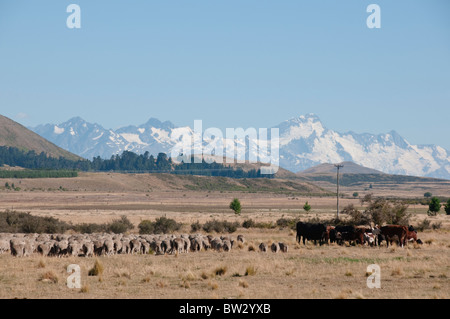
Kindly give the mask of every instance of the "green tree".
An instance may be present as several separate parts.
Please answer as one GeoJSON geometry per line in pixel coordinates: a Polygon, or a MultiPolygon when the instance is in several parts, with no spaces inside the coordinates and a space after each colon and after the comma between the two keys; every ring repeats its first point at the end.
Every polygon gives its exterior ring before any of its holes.
{"type": "Polygon", "coordinates": [[[428,215],[431,216],[436,216],[437,214],[440,210],[442,205],[441,205],[440,201],[437,197],[433,197],[429,205],[429,209],[427,212],[428,215]]]}
{"type": "Polygon", "coordinates": [[[449,198],[447,202],[444,206],[444,208],[447,215],[450,215],[450,200],[449,198]]]}
{"type": "Polygon", "coordinates": [[[311,204],[310,206],[307,200],[303,207],[303,209],[307,212],[309,212],[311,209],[311,204]]]}
{"type": "Polygon", "coordinates": [[[354,192],[353,195],[354,198],[356,198],[360,195],[359,194],[358,192],[354,192]]]}
{"type": "Polygon", "coordinates": [[[239,200],[240,199],[234,198],[232,202],[230,203],[229,208],[233,210],[234,211],[236,215],[240,215],[241,211],[241,204],[239,200]]]}
{"type": "Polygon", "coordinates": [[[431,198],[432,197],[432,193],[430,192],[426,192],[425,194],[424,192],[424,197],[427,198],[431,198]]]}

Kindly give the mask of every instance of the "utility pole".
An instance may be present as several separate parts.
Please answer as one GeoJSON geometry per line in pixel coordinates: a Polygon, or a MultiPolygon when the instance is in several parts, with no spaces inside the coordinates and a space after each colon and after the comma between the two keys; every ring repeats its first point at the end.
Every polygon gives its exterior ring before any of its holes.
{"type": "Polygon", "coordinates": [[[336,164],[334,165],[337,169],[337,210],[336,219],[339,219],[339,169],[345,166],[341,164],[336,164]]]}

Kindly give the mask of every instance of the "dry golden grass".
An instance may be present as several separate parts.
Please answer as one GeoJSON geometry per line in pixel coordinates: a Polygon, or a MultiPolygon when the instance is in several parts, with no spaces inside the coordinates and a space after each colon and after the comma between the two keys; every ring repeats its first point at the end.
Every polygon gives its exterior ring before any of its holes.
{"type": "MultiPolygon", "coordinates": [[[[355,247],[301,245],[285,254],[263,253],[237,249],[227,253],[210,251],[166,256],[142,255],[121,255],[98,258],[99,263],[104,269],[101,279],[87,275],[95,262],[94,258],[45,258],[45,269],[38,267],[42,257],[16,258],[9,255],[0,255],[2,270],[0,277],[0,298],[181,298],[320,298],[450,298],[449,276],[450,252],[447,231],[423,233],[423,238],[433,238],[435,243],[429,246],[425,244],[419,251],[410,246],[393,250],[385,248],[355,247]],[[68,264],[80,264],[82,276],[82,289],[70,289],[66,287],[67,269],[68,264]],[[374,263],[381,267],[381,289],[370,289],[366,287],[367,266],[374,263]]],[[[256,240],[270,236],[280,238],[294,247],[295,238],[283,230],[260,231],[252,229],[245,234],[249,240],[256,240]]]]}
{"type": "MultiPolygon", "coordinates": [[[[15,258],[8,254],[0,255],[0,298],[197,298],[201,299],[224,298],[355,298],[450,298],[450,217],[442,214],[435,217],[426,217],[426,207],[410,206],[409,211],[414,214],[412,224],[427,218],[433,222],[442,222],[442,229],[418,234],[425,245],[410,245],[406,248],[395,247],[345,247],[334,244],[321,246],[299,244],[295,242],[295,232],[287,229],[240,229],[233,235],[242,234],[247,238],[245,244],[239,244],[230,252],[203,251],[194,253],[161,256],[151,255],[121,255],[98,258],[97,267],[95,258],[46,258],[36,255],[26,258],[15,258]],[[71,263],[81,266],[82,289],[69,289],[66,284],[67,268],[71,263]],[[375,263],[381,267],[381,289],[367,289],[367,266],[375,263]],[[258,247],[261,243],[284,242],[289,246],[289,253],[260,253],[258,247]],[[98,267],[98,276],[88,276],[90,270],[98,267]]],[[[136,225],[142,220],[165,216],[185,224],[180,232],[188,233],[192,222],[203,223],[214,218],[241,222],[249,218],[259,222],[274,222],[280,218],[332,218],[335,212],[335,198],[299,197],[293,200],[285,194],[175,191],[157,184],[153,185],[151,176],[139,177],[137,185],[130,187],[128,179],[122,182],[119,174],[93,176],[88,174],[76,180],[55,180],[45,182],[71,189],[67,183],[80,182],[70,192],[40,191],[3,192],[0,210],[11,209],[30,212],[34,215],[54,217],[74,223],[104,223],[125,215],[136,225]],[[241,216],[235,216],[227,207],[233,197],[241,199],[243,211],[241,216]],[[313,210],[306,214],[301,207],[307,199],[313,210]],[[113,188],[108,189],[107,182],[112,181],[113,188]]],[[[39,181],[23,181],[29,189],[39,186],[39,181]]],[[[358,199],[342,199],[341,204],[353,203],[358,206],[358,199]]]]}

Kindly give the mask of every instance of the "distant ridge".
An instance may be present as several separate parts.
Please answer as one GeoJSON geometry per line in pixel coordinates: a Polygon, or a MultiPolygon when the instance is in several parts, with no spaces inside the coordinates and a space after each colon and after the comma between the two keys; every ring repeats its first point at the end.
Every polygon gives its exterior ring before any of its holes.
{"type": "MultiPolygon", "coordinates": [[[[386,133],[376,134],[348,132],[342,133],[326,128],[316,114],[306,114],[283,122],[272,128],[279,128],[279,166],[291,172],[298,172],[322,163],[335,163],[349,161],[381,171],[387,174],[417,176],[450,179],[450,151],[436,145],[413,145],[393,130],[386,133]]],[[[125,150],[141,154],[148,152],[155,156],[160,152],[170,154],[173,147],[179,143],[179,137],[184,134],[195,136],[202,140],[201,136],[188,126],[177,127],[168,121],[162,122],[153,118],[141,125],[137,126],[132,125],[113,130],[104,128],[98,124],[89,123],[78,117],[60,124],[49,124],[41,125],[30,129],[59,146],[85,158],[91,159],[94,157],[109,158],[113,155],[121,154],[125,150]]],[[[252,155],[255,159],[259,152],[256,140],[248,150],[243,143],[224,139],[222,145],[229,145],[238,144],[244,147],[248,159],[252,155]]],[[[209,142],[205,141],[194,146],[193,154],[202,154],[202,147],[209,142]]]]}
{"type": "MultiPolygon", "coordinates": [[[[386,174],[377,170],[365,167],[349,161],[344,161],[346,162],[338,163],[344,166],[340,169],[340,173],[345,174],[386,174]]],[[[336,174],[336,168],[334,164],[324,163],[325,164],[320,164],[299,172],[296,175],[321,174],[336,174]]]]}
{"type": "Polygon", "coordinates": [[[43,152],[51,157],[57,158],[62,157],[71,160],[80,160],[80,157],[55,145],[37,134],[18,123],[4,116],[0,115],[0,146],[14,147],[24,151],[34,151],[38,154],[43,152]]]}

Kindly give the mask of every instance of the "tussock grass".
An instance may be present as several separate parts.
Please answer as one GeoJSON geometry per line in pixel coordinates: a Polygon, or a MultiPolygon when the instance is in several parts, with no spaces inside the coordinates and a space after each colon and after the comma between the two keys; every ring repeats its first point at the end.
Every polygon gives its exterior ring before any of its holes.
{"type": "Polygon", "coordinates": [[[91,276],[100,276],[102,275],[104,271],[104,267],[102,263],[97,259],[96,260],[94,266],[89,270],[88,275],[91,276]]]}
{"type": "Polygon", "coordinates": [[[44,282],[54,283],[55,284],[59,282],[59,279],[57,275],[52,271],[48,271],[40,275],[39,280],[39,281],[44,282]]]}
{"type": "Polygon", "coordinates": [[[216,268],[213,272],[215,276],[221,276],[225,275],[228,269],[228,267],[227,266],[223,266],[216,268]]]}
{"type": "Polygon", "coordinates": [[[209,281],[208,284],[208,288],[212,290],[217,290],[219,287],[218,283],[215,281],[209,281]]]}
{"type": "Polygon", "coordinates": [[[254,276],[256,273],[256,268],[253,266],[249,266],[246,268],[245,275],[246,276],[254,276]]]}
{"type": "Polygon", "coordinates": [[[201,277],[204,281],[205,280],[209,278],[211,277],[209,276],[211,275],[207,274],[204,270],[201,275],[201,277]]]}
{"type": "Polygon", "coordinates": [[[398,267],[397,267],[393,269],[391,273],[392,276],[399,276],[403,275],[403,271],[402,268],[398,267]]]}
{"type": "Polygon", "coordinates": [[[239,284],[238,285],[239,287],[248,288],[249,286],[248,282],[244,280],[239,280],[239,284]]]}
{"type": "Polygon", "coordinates": [[[83,284],[80,290],[80,293],[88,293],[90,290],[90,286],[88,284],[84,284],[84,286],[83,284]]]}
{"type": "Polygon", "coordinates": [[[184,281],[194,281],[198,278],[190,271],[189,271],[185,274],[180,276],[180,278],[184,281]]]}
{"type": "MultiPolygon", "coordinates": [[[[119,255],[97,258],[104,270],[102,274],[95,277],[88,277],[88,272],[95,264],[96,258],[71,257],[65,258],[44,258],[38,254],[24,258],[15,258],[8,254],[0,255],[0,298],[11,298],[11,288],[16,296],[22,298],[86,298],[92,296],[99,298],[201,298],[238,298],[245,294],[244,298],[326,298],[414,298],[450,297],[450,287],[445,283],[450,276],[450,249],[440,243],[448,243],[448,233],[441,231],[420,234],[423,241],[429,238],[434,238],[436,245],[422,245],[422,250],[414,250],[411,244],[406,248],[396,247],[395,252],[390,252],[390,247],[352,247],[307,245],[310,249],[301,245],[298,250],[293,249],[285,254],[264,254],[247,252],[247,243],[243,249],[233,249],[227,253],[204,251],[198,253],[180,254],[178,258],[150,255],[119,255]],[[80,264],[83,284],[89,285],[87,294],[65,288],[66,270],[67,264],[80,264]],[[366,290],[366,266],[375,263],[381,267],[382,289],[366,290]],[[46,271],[52,271],[59,279],[58,284],[44,283],[36,279],[46,271]],[[44,269],[36,268],[41,259],[46,265],[44,269]],[[221,275],[214,273],[222,268],[226,268],[226,272],[221,275]],[[299,281],[309,289],[299,289],[299,281]],[[255,269],[256,275],[251,276],[251,266],[255,269]],[[353,275],[345,276],[346,271],[353,275]],[[416,289],[410,290],[412,284],[416,289]]],[[[243,231],[248,243],[267,242],[271,237],[274,242],[282,241],[291,243],[287,232],[276,229],[269,230],[251,229],[243,231]]]]}

